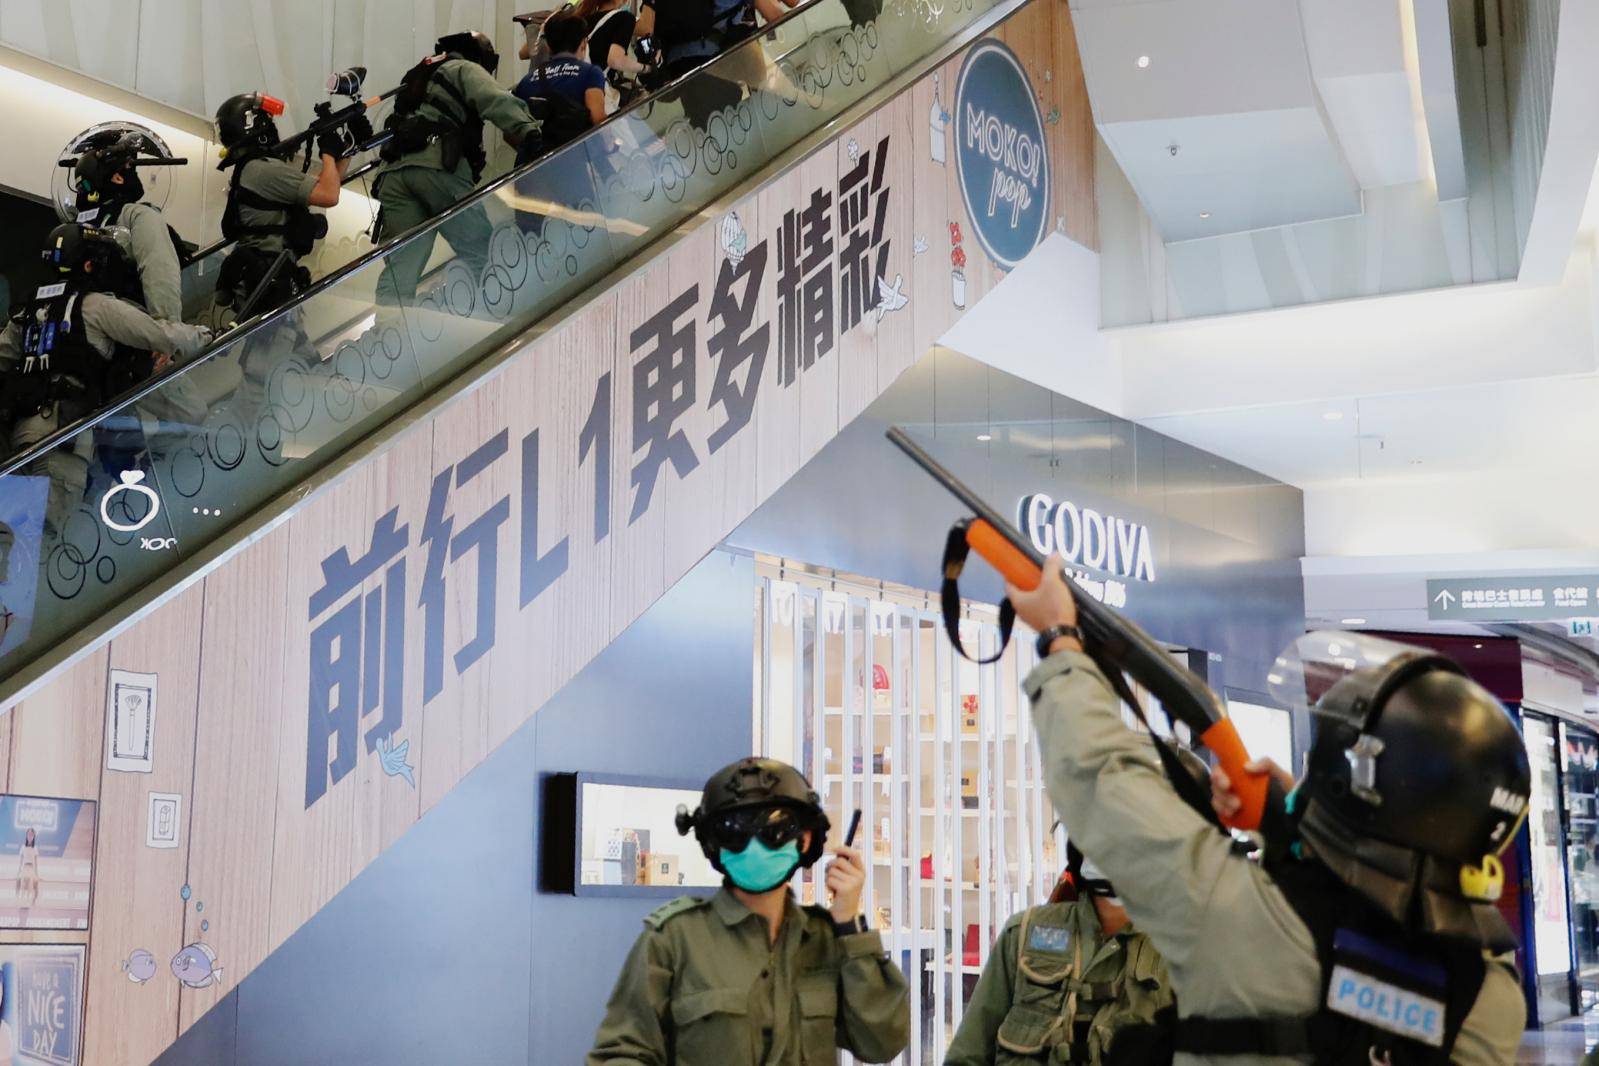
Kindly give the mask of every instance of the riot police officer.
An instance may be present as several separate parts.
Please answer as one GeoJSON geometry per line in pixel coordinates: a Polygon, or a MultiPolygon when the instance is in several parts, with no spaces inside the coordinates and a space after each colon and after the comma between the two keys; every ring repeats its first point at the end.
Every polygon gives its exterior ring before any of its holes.
{"type": "MultiPolygon", "coordinates": [[[[113,295],[120,283],[116,275],[126,264],[113,236],[73,222],[53,229],[42,254],[61,280],[41,288],[0,335],[0,428],[6,432],[12,454],[25,450],[91,411],[95,406],[148,373],[155,351],[182,358],[200,351],[212,337],[206,328],[155,319],[131,302],[113,295]]],[[[47,535],[58,536],[87,485],[91,438],[85,433],[28,466],[26,473],[49,476],[50,488],[45,524],[47,535]]]]}
{"type": "Polygon", "coordinates": [[[1166,965],[1149,938],[1131,924],[1111,882],[1069,842],[1067,869],[1048,903],[1013,915],[997,938],[944,1060],[946,1066],[1016,1066],[1072,1063],[1093,1066],[1146,1066],[1171,1061],[1170,1038],[1176,1010],[1166,965]]]}
{"type": "Polygon", "coordinates": [[[726,880],[713,898],[682,897],[653,912],[623,967],[588,1059],[588,1066],[806,1066],[836,1062],[840,1047],[867,1062],[888,1062],[906,1047],[909,1031],[907,982],[859,913],[866,872],[859,853],[850,847],[824,848],[829,822],[805,778],[789,764],[747,757],[712,774],[696,811],[679,810],[679,833],[693,832],[707,858],[726,880]],[[833,898],[830,907],[798,905],[786,886],[796,871],[818,862],[826,849],[834,855],[825,879],[833,898]]]}
{"type": "Polygon", "coordinates": [[[217,288],[218,303],[238,312],[285,249],[294,257],[294,265],[277,275],[259,303],[248,310],[253,314],[267,312],[286,303],[310,285],[309,271],[299,264],[327,232],[327,220],[310,209],[336,207],[352,156],[374,133],[365,115],[323,132],[315,146],[321,159],[316,167],[302,166],[271,153],[281,140],[274,119],[276,100],[259,92],[231,96],[217,109],[214,126],[223,151],[221,169],[231,169],[228,197],[221,228],[224,237],[236,242],[221,267],[217,288]]]}
{"type": "Polygon", "coordinates": [[[1071,835],[1118,885],[1129,913],[1166,958],[1179,1004],[1177,1062],[1504,1063],[1514,1059],[1526,1010],[1510,954],[1515,942],[1492,903],[1503,875],[1497,856],[1525,818],[1531,775],[1519,733],[1503,708],[1449,659],[1394,644],[1361,657],[1352,634],[1312,635],[1325,645],[1314,670],[1290,669],[1288,655],[1272,667],[1271,679],[1301,679],[1301,698],[1313,697],[1316,726],[1306,777],[1291,795],[1285,821],[1268,835],[1264,861],[1257,864],[1236,855],[1228,838],[1181,800],[1122,720],[1111,687],[1081,646],[1075,603],[1056,557],[1037,590],[1007,589],[1019,617],[1038,631],[1042,661],[1025,681],[1042,746],[1049,794],[1071,835]]]}
{"type": "Polygon", "coordinates": [[[76,146],[82,151],[73,167],[73,187],[76,192],[76,220],[111,234],[136,268],[136,276],[129,276],[129,291],[119,294],[143,305],[152,317],[171,322],[183,321],[179,243],[158,207],[144,201],[146,191],[137,164],[142,155],[158,159],[165,157],[165,148],[137,130],[118,124],[80,138],[76,146]]]}
{"type": "MultiPolygon", "coordinates": [[[[274,119],[283,110],[278,100],[258,92],[236,95],[223,102],[215,115],[215,129],[223,150],[221,169],[231,169],[228,197],[221,228],[224,236],[235,242],[219,270],[216,293],[220,322],[274,311],[305,291],[313,280],[302,262],[327,232],[327,218],[311,209],[336,207],[352,156],[374,134],[365,115],[323,132],[316,143],[319,165],[305,167],[273,153],[281,138],[274,119]],[[293,260],[280,266],[278,260],[286,250],[293,260]],[[245,306],[260,289],[254,304],[245,306]]],[[[318,355],[297,313],[247,339],[240,357],[241,380],[232,409],[249,426],[266,404],[269,379],[275,368],[290,358],[309,365],[318,355]]]]}
{"type": "MultiPolygon", "coordinates": [[[[486,165],[483,137],[485,122],[497,126],[513,147],[538,134],[539,126],[523,102],[494,81],[499,59],[491,41],[478,31],[443,36],[435,45],[436,53],[422,60],[406,74],[385,129],[394,134],[381,153],[388,164],[376,182],[380,209],[379,238],[395,237],[444,212],[471,194],[486,165]]],[[[389,253],[376,289],[379,304],[410,303],[433,248],[435,233],[431,233],[389,253]]],[[[438,227],[476,283],[487,260],[492,227],[481,204],[457,213],[438,227]]]]}

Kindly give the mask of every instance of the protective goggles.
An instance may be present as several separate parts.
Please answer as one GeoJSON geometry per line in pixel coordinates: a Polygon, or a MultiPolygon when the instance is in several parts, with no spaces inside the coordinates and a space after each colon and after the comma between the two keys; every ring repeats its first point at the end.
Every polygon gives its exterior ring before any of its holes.
{"type": "Polygon", "coordinates": [[[757,838],[769,848],[779,848],[799,838],[807,827],[807,823],[796,810],[785,806],[737,809],[713,816],[710,820],[710,832],[718,845],[733,853],[743,852],[752,838],[757,838]]]}

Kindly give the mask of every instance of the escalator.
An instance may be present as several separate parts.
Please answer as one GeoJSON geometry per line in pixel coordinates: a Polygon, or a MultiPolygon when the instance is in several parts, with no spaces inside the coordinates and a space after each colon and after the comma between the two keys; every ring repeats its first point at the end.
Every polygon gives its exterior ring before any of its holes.
{"type": "MultiPolygon", "coordinates": [[[[1019,5],[1013,0],[907,0],[867,13],[856,0],[815,0],[669,88],[534,164],[488,182],[470,200],[377,249],[348,245],[327,251],[320,280],[289,306],[237,326],[201,355],[156,377],[98,412],[0,465],[0,707],[8,706],[58,669],[267,529],[271,520],[380,442],[427,398],[471,380],[598,294],[715,204],[773,175],[837,119],[891,93],[929,62],[1019,5]],[[435,245],[418,297],[402,306],[380,304],[374,294],[391,255],[420,241],[435,245]],[[709,78],[741,86],[741,101],[698,127],[686,120],[683,98],[709,78]],[[87,490],[65,494],[46,474],[52,462],[87,463],[87,490]],[[197,395],[209,413],[199,422],[176,417],[197,395]]],[[[226,248],[215,247],[185,272],[185,307],[204,306],[226,248]]]]}

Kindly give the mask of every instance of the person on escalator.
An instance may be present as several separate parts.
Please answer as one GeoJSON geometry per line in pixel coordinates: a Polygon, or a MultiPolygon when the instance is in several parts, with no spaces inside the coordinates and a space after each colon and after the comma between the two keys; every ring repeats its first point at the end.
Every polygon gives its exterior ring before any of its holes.
{"type": "Polygon", "coordinates": [[[587,22],[589,29],[589,60],[605,71],[608,84],[606,92],[606,115],[612,114],[635,101],[643,91],[637,78],[648,69],[629,51],[635,32],[637,17],[630,0],[582,0],[574,8],[575,13],[587,22]]]}
{"type": "MultiPolygon", "coordinates": [[[[638,17],[635,32],[639,57],[654,69],[646,78],[646,87],[655,90],[688,74],[757,33],[759,19],[772,23],[800,0],[645,0],[638,17]]],[[[705,129],[715,114],[742,101],[745,85],[708,72],[700,72],[663,96],[663,100],[679,100],[692,126],[705,129]]]]}
{"type": "Polygon", "coordinates": [[[72,186],[76,194],[76,220],[110,233],[136,268],[136,274],[127,276],[128,291],[119,294],[143,306],[153,318],[170,322],[183,322],[180,249],[181,241],[167,223],[159,208],[144,201],[145,189],[135,162],[143,151],[158,156],[162,150],[143,141],[136,132],[112,128],[88,139],[73,168],[72,186]]]}
{"type": "MultiPolygon", "coordinates": [[[[118,295],[142,307],[157,321],[179,323],[184,322],[181,273],[185,261],[195,250],[167,222],[159,207],[146,201],[146,189],[139,173],[139,159],[171,158],[166,148],[152,137],[121,125],[111,125],[78,141],[81,152],[74,164],[70,186],[75,195],[75,221],[91,225],[113,238],[131,269],[120,270],[118,295]]],[[[201,423],[207,414],[207,404],[192,380],[179,375],[141,405],[141,411],[153,419],[187,428],[201,423]]],[[[148,364],[130,360],[117,361],[113,377],[105,382],[108,398],[137,385],[172,362],[172,353],[156,352],[148,364]]]]}
{"type": "Polygon", "coordinates": [[[343,180],[359,146],[373,138],[371,123],[363,114],[321,136],[316,146],[320,162],[308,168],[272,154],[281,140],[274,119],[282,110],[282,104],[264,93],[254,92],[232,96],[217,109],[214,126],[223,151],[219,170],[231,171],[222,227],[223,236],[235,243],[222,265],[217,286],[217,303],[235,312],[266,313],[287,303],[311,284],[310,270],[301,265],[327,231],[327,219],[311,208],[329,209],[339,204],[343,180]],[[259,300],[248,309],[244,306],[285,250],[292,260],[271,279],[259,300]]]}
{"type": "MultiPolygon", "coordinates": [[[[340,202],[343,179],[359,146],[373,138],[372,125],[364,115],[322,134],[316,145],[320,164],[307,168],[273,154],[281,139],[274,118],[283,112],[282,103],[264,93],[254,92],[232,96],[217,109],[214,126],[223,151],[219,169],[231,171],[222,227],[223,236],[235,242],[221,266],[216,287],[217,321],[234,322],[281,308],[309,288],[312,274],[303,264],[328,229],[326,217],[311,210],[332,208],[340,202]]],[[[275,368],[290,358],[309,366],[318,356],[297,312],[245,340],[239,360],[240,382],[233,401],[234,411],[249,433],[267,402],[268,383],[275,368]]]]}
{"type": "MultiPolygon", "coordinates": [[[[485,122],[494,124],[513,148],[539,136],[540,128],[524,103],[494,81],[500,58],[488,37],[479,32],[460,32],[438,39],[433,56],[426,57],[406,74],[385,129],[395,134],[382,150],[387,166],[376,182],[380,204],[379,239],[398,236],[447,211],[472,193],[487,163],[483,140],[485,122]]],[[[440,231],[476,284],[487,262],[492,226],[481,204],[459,212],[403,247],[389,253],[376,287],[379,305],[411,304],[440,231]]]]}
{"type": "MultiPolygon", "coordinates": [[[[101,230],[70,222],[50,231],[42,255],[59,279],[40,288],[0,334],[0,439],[8,440],[12,454],[21,453],[109,400],[107,383],[119,362],[147,362],[156,350],[180,360],[206,347],[212,336],[207,328],[154,319],[136,304],[113,294],[124,284],[125,260],[113,237],[101,230]]],[[[79,436],[31,462],[22,473],[47,477],[50,485],[45,520],[46,541],[59,539],[73,510],[84,497],[93,447],[90,432],[79,436]]]]}
{"type": "Polygon", "coordinates": [[[552,56],[521,80],[512,93],[527,104],[529,112],[541,121],[541,136],[537,145],[526,139],[519,148],[517,162],[519,166],[540,154],[558,149],[604,121],[606,79],[603,70],[589,61],[589,29],[584,19],[574,12],[563,10],[552,15],[544,24],[544,37],[549,43],[552,56]]]}

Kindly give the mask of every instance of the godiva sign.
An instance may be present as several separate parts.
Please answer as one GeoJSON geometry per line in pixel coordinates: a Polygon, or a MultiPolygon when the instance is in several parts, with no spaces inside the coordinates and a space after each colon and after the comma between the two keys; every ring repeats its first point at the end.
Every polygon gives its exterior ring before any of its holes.
{"type": "Polygon", "coordinates": [[[1018,506],[1019,523],[1040,553],[1059,552],[1068,564],[1078,564],[1116,576],[1147,582],[1156,581],[1152,541],[1147,526],[1065,501],[1056,502],[1046,494],[1038,493],[1023,497],[1018,506]]]}

